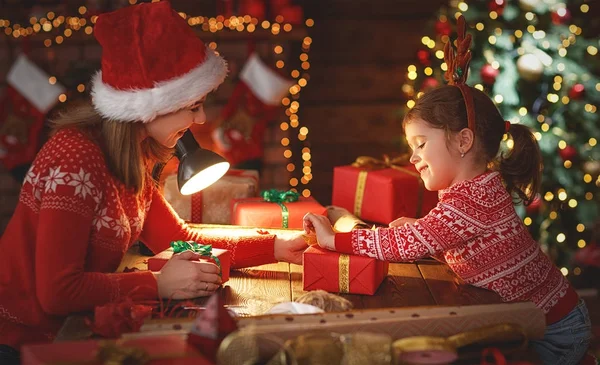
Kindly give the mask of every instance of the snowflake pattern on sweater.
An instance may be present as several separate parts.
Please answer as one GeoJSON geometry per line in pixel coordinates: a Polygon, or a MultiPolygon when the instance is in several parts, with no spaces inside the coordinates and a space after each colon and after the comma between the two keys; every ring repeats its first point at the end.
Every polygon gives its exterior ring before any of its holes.
{"type": "Polygon", "coordinates": [[[146,185],[140,194],[136,194],[125,186],[110,172],[101,149],[95,141],[78,130],[64,129],[52,136],[38,154],[23,182],[18,204],[11,220],[0,240],[0,249],[4,253],[0,258],[0,343],[17,347],[25,342],[49,339],[59,328],[63,318],[70,313],[90,311],[96,306],[128,297],[135,299],[157,299],[158,291],[154,275],[148,271],[116,273],[124,254],[139,238],[155,253],[166,249],[172,240],[192,240],[231,250],[232,267],[252,266],[274,262],[274,235],[227,237],[209,237],[187,226],[176,214],[152,183],[146,185]]]}
{"type": "Polygon", "coordinates": [[[470,180],[462,182],[439,192],[439,204],[426,216],[417,220],[414,225],[407,224],[402,227],[367,230],[363,229],[336,235],[336,250],[390,261],[403,262],[412,261],[429,256],[442,257],[453,271],[468,284],[491,290],[499,294],[504,301],[532,301],[546,313],[566,294],[569,287],[568,281],[541,250],[540,246],[531,236],[514,209],[512,198],[506,190],[498,172],[488,172],[470,180]]]}

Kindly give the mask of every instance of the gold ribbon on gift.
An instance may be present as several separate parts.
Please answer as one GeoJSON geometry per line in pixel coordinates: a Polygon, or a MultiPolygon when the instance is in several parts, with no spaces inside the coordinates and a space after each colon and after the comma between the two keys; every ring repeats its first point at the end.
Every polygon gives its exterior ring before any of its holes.
{"type": "Polygon", "coordinates": [[[353,212],[359,219],[362,209],[363,200],[367,177],[369,171],[391,168],[400,171],[417,178],[419,185],[416,218],[420,218],[421,216],[423,195],[424,185],[419,174],[403,167],[409,164],[410,155],[406,154],[391,159],[388,155],[383,155],[383,160],[368,156],[359,156],[351,165],[363,170],[358,173],[353,212]]]}
{"type": "Polygon", "coordinates": [[[350,263],[350,259],[349,255],[344,254],[340,254],[338,261],[338,266],[339,288],[339,293],[349,293],[350,289],[349,287],[350,285],[349,271],[350,263]]]}

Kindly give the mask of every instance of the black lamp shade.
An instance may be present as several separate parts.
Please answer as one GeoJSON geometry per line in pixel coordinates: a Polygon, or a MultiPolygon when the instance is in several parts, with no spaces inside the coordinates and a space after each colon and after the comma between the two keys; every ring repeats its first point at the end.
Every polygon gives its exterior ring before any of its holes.
{"type": "Polygon", "coordinates": [[[230,164],[221,156],[216,153],[209,150],[202,149],[197,142],[191,132],[188,129],[178,141],[175,148],[176,152],[175,154],[180,162],[178,170],[178,188],[182,195],[189,195],[199,191],[209,186],[218,180],[228,171],[230,164]]]}

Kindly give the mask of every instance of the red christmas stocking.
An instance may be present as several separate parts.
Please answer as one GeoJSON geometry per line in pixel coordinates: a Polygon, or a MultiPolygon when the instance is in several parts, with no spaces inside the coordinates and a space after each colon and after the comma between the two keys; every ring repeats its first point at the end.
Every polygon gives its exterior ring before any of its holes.
{"type": "Polygon", "coordinates": [[[7,80],[9,85],[3,98],[0,102],[0,162],[10,171],[29,165],[33,160],[39,148],[40,135],[44,125],[45,116],[48,111],[58,100],[58,96],[64,92],[64,88],[58,84],[50,84],[48,75],[34,64],[24,55],[20,55],[11,68],[7,76],[7,80]]]}

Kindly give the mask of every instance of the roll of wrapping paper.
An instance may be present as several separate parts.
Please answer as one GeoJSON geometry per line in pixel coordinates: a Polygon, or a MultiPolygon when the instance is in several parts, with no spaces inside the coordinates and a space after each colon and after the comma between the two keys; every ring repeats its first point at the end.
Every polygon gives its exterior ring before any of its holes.
{"type": "Polygon", "coordinates": [[[242,365],[260,363],[270,365],[287,365],[293,363],[292,359],[293,355],[285,347],[283,341],[277,337],[266,334],[257,334],[250,328],[245,328],[234,332],[228,335],[220,344],[217,352],[216,359],[218,365],[242,365]]]}
{"type": "Polygon", "coordinates": [[[396,340],[392,345],[397,358],[400,362],[404,362],[412,364],[445,364],[450,363],[458,359],[458,349],[484,341],[488,342],[492,341],[496,342],[519,339],[520,343],[514,350],[523,349],[527,346],[528,339],[524,331],[518,324],[506,324],[500,324],[484,327],[479,329],[457,334],[446,338],[442,337],[426,336],[414,336],[396,340]]]}
{"type": "Polygon", "coordinates": [[[340,364],[344,355],[344,347],[339,334],[318,332],[298,336],[295,339],[286,341],[285,346],[293,355],[298,365],[305,365],[320,364],[331,365],[340,364]]]}
{"type": "Polygon", "coordinates": [[[364,332],[357,332],[350,335],[342,336],[344,347],[344,358],[342,363],[345,365],[391,365],[393,360],[392,351],[392,338],[388,335],[376,333],[364,332]]]}
{"type": "Polygon", "coordinates": [[[371,227],[368,224],[361,220],[350,212],[344,208],[336,206],[326,206],[328,217],[333,227],[334,231],[339,232],[349,232],[355,229],[367,229],[371,227]]]}
{"type": "Polygon", "coordinates": [[[424,184],[419,174],[403,167],[409,164],[409,155],[404,155],[391,159],[386,155],[384,155],[384,159],[380,160],[369,156],[359,156],[351,165],[364,170],[359,172],[357,179],[357,185],[354,202],[353,212],[357,217],[361,216],[363,200],[368,173],[370,171],[391,168],[408,174],[417,178],[419,184],[417,204],[417,209],[415,215],[416,218],[420,218],[422,213],[422,208],[424,188],[424,184]]]}

